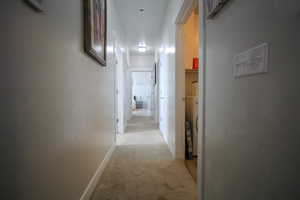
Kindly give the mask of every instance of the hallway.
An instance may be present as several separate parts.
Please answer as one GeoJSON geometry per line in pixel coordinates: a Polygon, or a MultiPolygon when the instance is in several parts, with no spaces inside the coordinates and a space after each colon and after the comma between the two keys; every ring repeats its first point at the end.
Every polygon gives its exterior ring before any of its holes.
{"type": "Polygon", "coordinates": [[[93,195],[92,200],[184,200],[196,200],[196,185],[192,178],[186,169],[182,161],[174,160],[156,126],[150,117],[144,116],[142,112],[138,112],[129,122],[126,134],[118,136],[118,145],[113,154],[112,158],[98,184],[93,195]]]}
{"type": "Polygon", "coordinates": [[[300,200],[300,93],[300,0],[73,0],[3,0],[0,5],[1,41],[0,94],[0,146],[1,152],[0,169],[0,200],[300,200]]]}

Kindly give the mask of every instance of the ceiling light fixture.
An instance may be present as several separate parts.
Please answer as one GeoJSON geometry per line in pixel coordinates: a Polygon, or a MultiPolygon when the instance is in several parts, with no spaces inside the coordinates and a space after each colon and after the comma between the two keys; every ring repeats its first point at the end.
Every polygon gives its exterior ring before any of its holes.
{"type": "Polygon", "coordinates": [[[146,52],[146,47],[144,46],[139,46],[138,49],[138,51],[142,53],[146,52]]]}
{"type": "Polygon", "coordinates": [[[146,47],[146,46],[145,42],[139,42],[138,45],[138,47],[146,47]]]}
{"type": "Polygon", "coordinates": [[[147,49],[146,46],[145,42],[139,42],[138,47],[138,51],[142,53],[146,52],[147,49]]]}

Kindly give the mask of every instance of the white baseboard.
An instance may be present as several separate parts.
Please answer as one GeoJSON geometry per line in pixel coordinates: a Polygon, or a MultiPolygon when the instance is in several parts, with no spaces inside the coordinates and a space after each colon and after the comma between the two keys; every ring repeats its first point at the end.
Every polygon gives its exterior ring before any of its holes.
{"type": "Polygon", "coordinates": [[[90,200],[91,196],[95,189],[99,180],[103,173],[115,149],[116,145],[115,143],[114,143],[106,154],[103,161],[102,162],[94,175],[90,181],[83,194],[80,199],[81,200],[90,200]]]}

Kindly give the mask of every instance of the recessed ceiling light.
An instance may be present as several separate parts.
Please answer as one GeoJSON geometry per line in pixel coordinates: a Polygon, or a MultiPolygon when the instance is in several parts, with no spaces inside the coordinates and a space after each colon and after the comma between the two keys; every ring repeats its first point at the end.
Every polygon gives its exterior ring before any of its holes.
{"type": "Polygon", "coordinates": [[[146,52],[147,48],[146,44],[143,40],[142,42],[139,42],[138,45],[138,51],[142,53],[146,52]]]}
{"type": "Polygon", "coordinates": [[[146,47],[140,47],[142,46],[138,47],[138,51],[142,53],[146,52],[146,47]]]}
{"type": "Polygon", "coordinates": [[[145,42],[139,42],[138,45],[138,47],[146,47],[146,46],[145,42]]]}

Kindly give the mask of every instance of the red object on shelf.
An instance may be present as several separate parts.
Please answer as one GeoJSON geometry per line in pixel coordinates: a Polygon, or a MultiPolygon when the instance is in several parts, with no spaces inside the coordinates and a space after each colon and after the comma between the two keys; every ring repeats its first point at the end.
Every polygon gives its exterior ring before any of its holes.
{"type": "Polygon", "coordinates": [[[194,70],[198,70],[199,68],[199,58],[198,57],[194,57],[193,60],[193,68],[194,70]]]}

